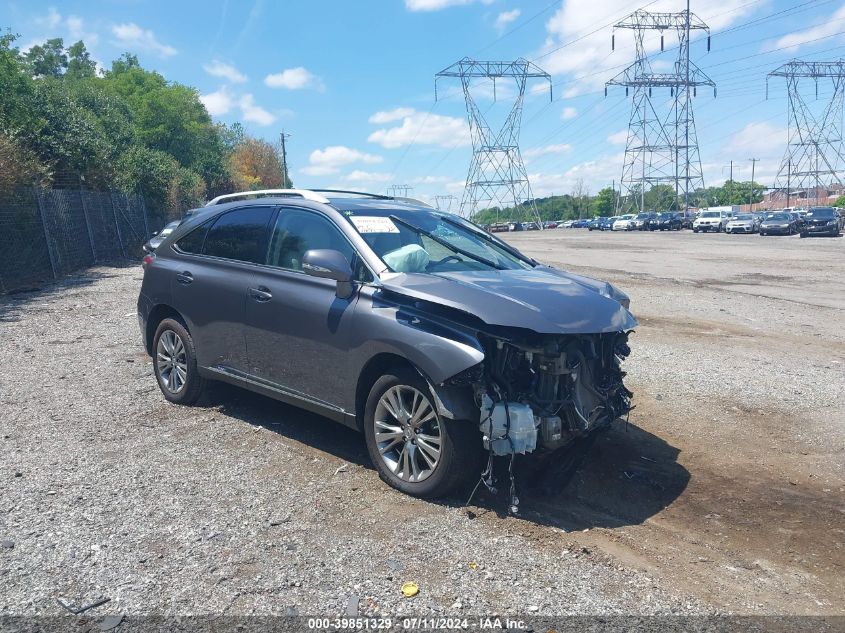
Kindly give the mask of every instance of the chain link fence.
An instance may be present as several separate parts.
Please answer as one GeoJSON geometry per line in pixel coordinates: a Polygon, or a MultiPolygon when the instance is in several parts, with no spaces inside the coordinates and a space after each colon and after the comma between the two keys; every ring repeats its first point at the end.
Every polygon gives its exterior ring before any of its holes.
{"type": "Polygon", "coordinates": [[[142,196],[82,189],[45,189],[28,187],[0,193],[0,293],[36,287],[47,281],[95,264],[141,257],[141,248],[150,235],[149,218],[142,196]]]}

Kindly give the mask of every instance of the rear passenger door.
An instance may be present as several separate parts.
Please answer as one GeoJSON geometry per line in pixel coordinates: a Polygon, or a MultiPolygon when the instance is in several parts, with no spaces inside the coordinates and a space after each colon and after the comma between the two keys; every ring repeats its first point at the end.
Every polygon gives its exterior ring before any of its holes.
{"type": "Polygon", "coordinates": [[[301,269],[304,252],[314,249],[333,249],[344,255],[357,273],[357,281],[373,281],[341,230],[329,218],[318,212],[305,209],[282,207],[270,234],[266,263],[255,272],[254,287],[259,294],[248,297],[246,309],[246,329],[247,351],[251,374],[282,389],[291,395],[325,405],[340,406],[339,395],[348,391],[348,351],[351,331],[355,329],[354,308],[358,293],[347,299],[336,297],[336,282],[308,275],[301,269]]]}
{"type": "Polygon", "coordinates": [[[188,319],[197,352],[198,361],[201,366],[246,372],[247,368],[243,327],[245,305],[257,263],[264,259],[269,224],[275,210],[273,206],[251,205],[230,210],[202,225],[178,241],[174,249],[182,255],[172,285],[175,308],[188,319]]]}

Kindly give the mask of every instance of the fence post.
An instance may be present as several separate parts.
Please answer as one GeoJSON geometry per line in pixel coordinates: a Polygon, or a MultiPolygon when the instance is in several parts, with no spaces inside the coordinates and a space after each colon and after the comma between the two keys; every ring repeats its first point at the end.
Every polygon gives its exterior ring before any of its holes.
{"type": "Polygon", "coordinates": [[[139,199],[143,217],[145,231],[144,240],[148,240],[150,236],[147,211],[144,196],[140,192],[137,196],[138,200],[139,199]]]}
{"type": "Polygon", "coordinates": [[[86,201],[85,191],[80,177],[79,186],[79,194],[82,208],[92,254],[92,263],[97,263],[97,258],[95,244],[86,201]]]}
{"type": "Polygon", "coordinates": [[[33,186],[33,192],[41,221],[50,263],[54,279],[58,279],[57,268],[53,251],[50,240],[43,203],[39,194],[37,187],[33,186]]]}
{"type": "Polygon", "coordinates": [[[113,215],[117,233],[118,241],[120,246],[120,250],[123,258],[126,259],[126,255],[123,242],[122,234],[120,230],[116,207],[115,204],[115,196],[116,194],[112,192],[110,198],[112,207],[113,215]]]}

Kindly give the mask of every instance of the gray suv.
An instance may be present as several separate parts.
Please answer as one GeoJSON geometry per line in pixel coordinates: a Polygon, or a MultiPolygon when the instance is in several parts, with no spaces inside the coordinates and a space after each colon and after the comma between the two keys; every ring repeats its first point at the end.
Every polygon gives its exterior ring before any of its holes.
{"type": "Polygon", "coordinates": [[[393,487],[415,496],[439,496],[480,477],[492,489],[493,457],[557,451],[606,427],[629,411],[631,394],[624,386],[620,362],[629,354],[627,335],[637,322],[628,310],[629,298],[610,284],[544,266],[466,220],[413,201],[344,191],[277,190],[221,196],[193,213],[144,259],[144,277],[137,304],[140,329],[164,398],[182,405],[194,404],[212,381],[224,381],[308,409],[363,432],[370,456],[381,477],[393,487]]]}

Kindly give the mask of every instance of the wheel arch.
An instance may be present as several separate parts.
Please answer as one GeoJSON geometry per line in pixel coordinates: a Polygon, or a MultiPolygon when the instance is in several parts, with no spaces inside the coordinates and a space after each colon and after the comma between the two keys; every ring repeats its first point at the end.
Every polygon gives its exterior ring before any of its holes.
{"type": "Polygon", "coordinates": [[[153,340],[156,331],[160,323],[167,318],[172,318],[182,324],[190,334],[191,330],[185,318],[176,309],[169,305],[165,304],[157,304],[150,312],[146,321],[146,334],[145,339],[147,352],[151,357],[153,354],[153,340]]]}

